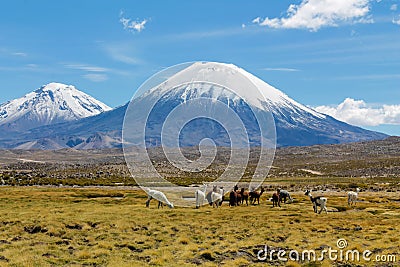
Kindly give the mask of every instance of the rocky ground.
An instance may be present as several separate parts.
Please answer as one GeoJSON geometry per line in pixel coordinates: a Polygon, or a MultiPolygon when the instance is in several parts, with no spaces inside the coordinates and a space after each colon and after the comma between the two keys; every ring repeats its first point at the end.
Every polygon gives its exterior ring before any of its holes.
{"type": "MultiPolygon", "coordinates": [[[[400,175],[400,137],[391,137],[386,140],[336,145],[321,145],[305,147],[292,147],[278,148],[266,181],[273,185],[288,178],[297,178],[298,184],[314,183],[329,189],[334,189],[341,178],[354,179],[350,181],[367,181],[365,189],[377,190],[382,187],[390,190],[397,186],[400,175]],[[390,186],[384,185],[389,182],[390,186]]],[[[0,180],[3,185],[43,185],[86,186],[92,185],[109,186],[132,186],[136,184],[127,167],[122,150],[118,149],[92,150],[80,150],[64,149],[55,151],[42,151],[2,150],[0,154],[0,180]]],[[[178,184],[185,185],[200,183],[204,181],[212,181],[222,173],[228,164],[230,153],[229,149],[219,148],[215,161],[204,171],[193,173],[182,171],[170,164],[160,149],[150,149],[149,154],[155,168],[167,179],[178,184]]],[[[243,184],[252,177],[259,155],[257,150],[253,150],[245,174],[242,179],[243,184]]],[[[193,148],[184,150],[184,155],[191,159],[195,159],[200,155],[198,150],[193,148]]],[[[293,190],[300,189],[293,186],[293,190]]]]}

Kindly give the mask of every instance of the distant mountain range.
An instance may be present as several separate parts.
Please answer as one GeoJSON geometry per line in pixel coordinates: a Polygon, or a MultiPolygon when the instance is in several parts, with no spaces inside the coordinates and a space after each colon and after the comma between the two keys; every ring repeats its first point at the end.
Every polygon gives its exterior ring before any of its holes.
{"type": "MultiPolygon", "coordinates": [[[[191,65],[169,78],[167,82],[156,86],[132,102],[130,106],[145,106],[152,102],[155,97],[159,99],[146,126],[147,134],[153,138],[147,140],[149,145],[157,145],[160,138],[160,130],[167,115],[176,107],[183,102],[201,97],[211,98],[227,104],[243,121],[249,131],[249,137],[252,141],[252,145],[258,145],[256,134],[252,137],[255,126],[249,110],[253,110],[258,114],[271,113],[275,122],[277,146],[301,146],[319,144],[331,144],[384,139],[387,135],[367,130],[341,122],[327,115],[318,112],[295,101],[282,92],[242,69],[233,65],[218,63],[203,63],[199,62],[191,65]],[[181,85],[170,91],[166,91],[166,83],[179,83],[189,78],[195,81],[212,79],[223,72],[227,79],[239,81],[246,79],[261,92],[264,98],[256,97],[243,87],[241,93],[243,99],[239,99],[236,95],[207,84],[193,86],[187,85],[181,85]]],[[[68,147],[78,149],[95,149],[117,147],[122,147],[122,128],[125,114],[128,104],[110,110],[108,106],[70,86],[56,83],[51,83],[19,99],[8,102],[0,106],[0,147],[18,149],[59,149],[68,147]]],[[[224,146],[229,144],[226,133],[223,128],[210,121],[200,120],[183,129],[180,138],[180,145],[185,146],[198,145],[199,140],[206,137],[215,140],[216,144],[224,146]]],[[[138,140],[128,140],[133,144],[138,140]]]]}

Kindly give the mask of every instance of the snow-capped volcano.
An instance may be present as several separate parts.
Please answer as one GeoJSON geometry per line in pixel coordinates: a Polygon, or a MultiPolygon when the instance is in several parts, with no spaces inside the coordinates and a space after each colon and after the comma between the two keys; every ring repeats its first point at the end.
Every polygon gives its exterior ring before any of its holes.
{"type": "MultiPolygon", "coordinates": [[[[174,109],[184,102],[202,97],[218,100],[226,104],[240,117],[246,128],[252,145],[260,145],[259,129],[253,114],[268,117],[268,113],[272,115],[276,128],[276,140],[278,146],[328,144],[380,139],[387,135],[370,131],[341,122],[327,115],[318,112],[295,101],[281,91],[268,84],[250,73],[234,65],[230,64],[211,62],[196,62],[180,71],[162,83],[156,86],[134,99],[128,108],[128,115],[134,109],[136,118],[125,124],[132,125],[138,125],[148,114],[143,114],[142,119],[137,111],[143,112],[147,107],[152,107],[146,126],[147,143],[158,145],[161,141],[160,133],[164,127],[163,123],[174,109]],[[220,88],[221,83],[226,89],[220,88]],[[155,98],[157,101],[154,106],[155,98]]],[[[230,145],[228,133],[216,123],[204,119],[190,122],[181,130],[179,143],[183,146],[198,145],[201,138],[211,138],[219,145],[225,146],[230,145]]],[[[133,138],[127,141],[136,144],[139,140],[132,134],[133,138]]],[[[184,114],[173,119],[176,121],[185,120],[184,114]]],[[[197,113],[196,109],[187,112],[197,113]]],[[[199,105],[198,109],[205,109],[199,105]]],[[[223,112],[214,112],[210,117],[217,113],[223,112]]],[[[124,118],[129,120],[129,115],[124,118]]],[[[228,122],[231,117],[226,118],[228,122]]]]}
{"type": "Polygon", "coordinates": [[[60,83],[49,83],[32,92],[27,94],[21,98],[15,99],[0,105],[0,128],[10,131],[21,131],[41,126],[64,122],[73,121],[98,114],[112,109],[110,107],[90,96],[78,90],[73,86],[60,83]]]}
{"type": "Polygon", "coordinates": [[[154,87],[153,89],[148,91],[145,95],[154,95],[158,96],[164,93],[175,85],[180,85],[186,83],[183,81],[190,81],[185,92],[182,96],[184,98],[189,95],[187,93],[195,89],[191,84],[197,81],[203,82],[205,81],[226,86],[233,89],[232,95],[225,95],[230,90],[215,90],[215,87],[211,88],[206,86],[201,90],[197,90],[197,95],[206,94],[216,99],[220,98],[224,95],[232,100],[239,100],[239,97],[244,99],[246,103],[260,109],[264,109],[268,108],[272,111],[279,107],[286,107],[294,110],[301,109],[313,115],[322,118],[326,116],[295,101],[279,90],[270,85],[254,75],[235,65],[231,64],[212,62],[196,62],[171,77],[159,86],[154,87]]]}

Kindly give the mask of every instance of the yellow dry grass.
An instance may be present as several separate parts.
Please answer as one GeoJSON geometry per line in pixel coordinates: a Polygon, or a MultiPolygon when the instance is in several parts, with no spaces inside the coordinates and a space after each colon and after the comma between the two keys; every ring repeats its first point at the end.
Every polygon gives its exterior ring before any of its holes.
{"type": "MultiPolygon", "coordinates": [[[[325,248],[337,249],[336,241],[340,238],[346,239],[348,243],[347,249],[369,250],[373,252],[372,257],[379,255],[396,255],[396,262],[387,266],[396,266],[400,263],[399,246],[400,201],[393,201],[399,198],[398,193],[370,192],[360,192],[360,201],[355,208],[348,208],[344,192],[323,193],[328,197],[328,214],[314,214],[308,198],[301,192],[294,192],[295,203],[283,204],[281,208],[272,208],[272,203],[267,200],[272,192],[265,193],[259,206],[228,207],[225,203],[220,209],[213,209],[207,205],[197,210],[193,208],[157,209],[156,202],[152,202],[150,208],[145,208],[145,194],[139,190],[56,188],[24,187],[0,187],[1,206],[0,229],[0,266],[199,266],[267,266],[271,265],[292,266],[331,266],[340,262],[327,260],[322,262],[296,261],[257,261],[257,252],[267,245],[271,248],[289,250],[313,250],[320,252],[325,248]]],[[[362,261],[347,261],[348,265],[375,266],[382,263],[362,261]]]]}

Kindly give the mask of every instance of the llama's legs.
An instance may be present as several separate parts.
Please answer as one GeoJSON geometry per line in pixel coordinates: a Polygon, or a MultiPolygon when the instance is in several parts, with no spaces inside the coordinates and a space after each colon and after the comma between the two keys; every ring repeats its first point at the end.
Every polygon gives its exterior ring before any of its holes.
{"type": "Polygon", "coordinates": [[[148,196],[148,198],[146,202],[146,207],[149,207],[150,202],[152,198],[151,196],[148,196]]]}

